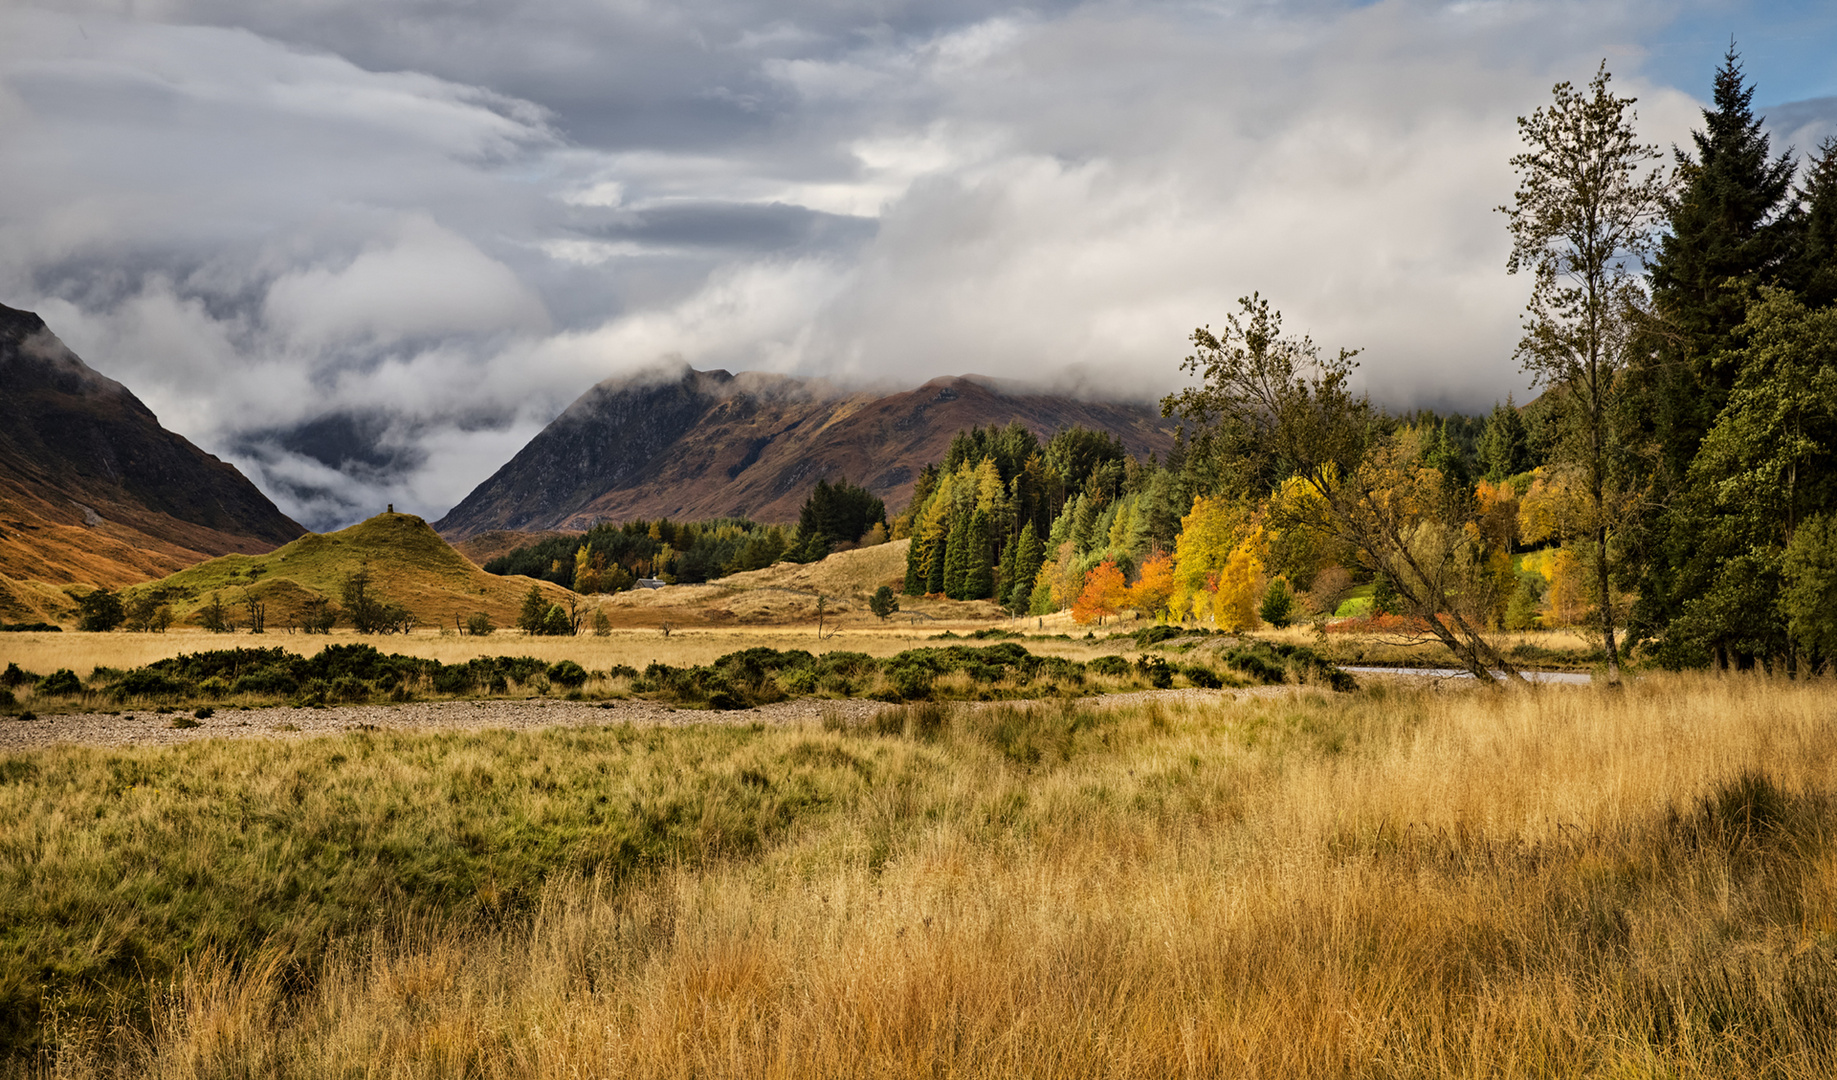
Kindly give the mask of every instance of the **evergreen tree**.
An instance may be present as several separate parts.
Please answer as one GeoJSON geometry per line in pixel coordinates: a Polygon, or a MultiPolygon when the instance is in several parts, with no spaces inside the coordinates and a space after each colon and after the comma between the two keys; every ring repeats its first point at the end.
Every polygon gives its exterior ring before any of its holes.
{"type": "Polygon", "coordinates": [[[1068,511],[1070,518],[1068,539],[1072,541],[1076,553],[1081,556],[1089,552],[1093,543],[1096,522],[1098,514],[1092,499],[1081,493],[1068,511]]]}
{"type": "Polygon", "coordinates": [[[959,513],[953,515],[952,525],[949,532],[943,562],[942,590],[947,597],[958,600],[966,599],[965,580],[971,564],[970,514],[959,513]]]}
{"type": "Polygon", "coordinates": [[[914,537],[909,544],[903,588],[903,594],[916,597],[924,592],[925,586],[923,575],[923,557],[924,549],[918,538],[914,537]]]}
{"type": "Polygon", "coordinates": [[[1070,539],[1075,509],[1078,500],[1074,498],[1051,522],[1045,547],[1047,551],[1056,552],[1061,544],[1070,539]]]}
{"type": "Polygon", "coordinates": [[[932,542],[924,593],[933,595],[945,592],[949,548],[948,543],[950,532],[946,529],[932,542]]]}
{"type": "Polygon", "coordinates": [[[1157,470],[1146,486],[1139,515],[1146,538],[1146,550],[1172,552],[1180,527],[1180,521],[1190,510],[1190,500],[1186,498],[1179,484],[1177,471],[1172,469],[1170,456],[1170,467],[1157,470]]]}
{"type": "Polygon", "coordinates": [[[1019,544],[1014,541],[1003,545],[1000,559],[996,570],[993,595],[999,599],[1005,599],[1011,590],[1015,579],[1015,565],[1019,550],[1019,544]]]}
{"type": "Polygon", "coordinates": [[[1277,576],[1270,581],[1262,599],[1258,613],[1263,621],[1277,628],[1287,627],[1293,620],[1295,601],[1287,581],[1283,577],[1277,576]]]}
{"type": "Polygon", "coordinates": [[[1487,419],[1479,445],[1480,462],[1487,480],[1497,483],[1532,468],[1528,435],[1524,422],[1510,395],[1504,405],[1496,404],[1487,419]]]}
{"type": "Polygon", "coordinates": [[[1744,319],[1746,298],[1737,284],[1775,284],[1787,253],[1788,231],[1780,219],[1795,168],[1789,154],[1771,158],[1769,138],[1751,108],[1754,86],[1747,84],[1732,46],[1715,76],[1712,107],[1702,111],[1705,128],[1691,133],[1696,153],[1674,148],[1679,188],[1669,207],[1669,226],[1651,266],[1652,299],[1663,327],[1634,377],[1643,397],[1634,419],[1648,425],[1662,455],[1663,480],[1673,487],[1682,477],[1701,440],[1727,400],[1736,372],[1715,360],[1732,344],[1732,332],[1744,319]]]}
{"type": "Polygon", "coordinates": [[[1043,548],[1035,531],[1033,523],[1029,520],[1023,528],[1019,540],[1012,546],[1016,551],[1011,583],[1007,586],[1011,609],[1024,610],[1027,605],[1025,596],[1030,596],[1033,585],[1043,563],[1043,548]]]}
{"type": "Polygon", "coordinates": [[[1690,666],[1713,661],[1719,666],[1751,667],[1756,661],[1789,660],[1792,647],[1786,561],[1800,523],[1837,509],[1837,306],[1810,311],[1785,289],[1764,289],[1737,337],[1744,347],[1730,355],[1741,371],[1727,403],[1693,461],[1685,494],[1676,511],[1680,534],[1695,538],[1691,548],[1677,553],[1673,577],[1676,611],[1658,630],[1658,656],[1670,666],[1690,666]]]}
{"type": "Polygon", "coordinates": [[[965,569],[961,598],[968,600],[986,599],[993,595],[993,566],[991,556],[990,524],[987,512],[978,508],[972,516],[967,532],[966,550],[964,559],[965,569]]]}
{"type": "Polygon", "coordinates": [[[1837,302],[1837,138],[1823,140],[1808,170],[1806,184],[1795,191],[1796,205],[1790,219],[1791,253],[1787,276],[1788,282],[1807,307],[1816,309],[1837,302]]]}
{"type": "Polygon", "coordinates": [[[1458,493],[1471,488],[1471,476],[1465,455],[1450,437],[1447,424],[1444,420],[1431,428],[1424,447],[1424,465],[1441,473],[1445,490],[1458,493]]]}
{"type": "Polygon", "coordinates": [[[1693,132],[1694,154],[1675,152],[1680,188],[1669,206],[1669,228],[1650,270],[1655,320],[1634,354],[1623,421],[1628,443],[1642,453],[1652,489],[1624,522],[1622,543],[1637,576],[1637,599],[1628,624],[1634,639],[1664,639],[1686,603],[1703,594],[1705,567],[1692,565],[1720,546],[1718,538],[1705,534],[1716,522],[1688,478],[1701,444],[1727,403],[1740,371],[1727,357],[1755,287],[1773,284],[1791,272],[1792,240],[1806,236],[1806,226],[1791,214],[1787,193],[1794,167],[1789,155],[1772,158],[1769,140],[1751,109],[1753,87],[1746,83],[1732,47],[1715,76],[1712,107],[1703,111],[1704,129],[1693,132]]]}

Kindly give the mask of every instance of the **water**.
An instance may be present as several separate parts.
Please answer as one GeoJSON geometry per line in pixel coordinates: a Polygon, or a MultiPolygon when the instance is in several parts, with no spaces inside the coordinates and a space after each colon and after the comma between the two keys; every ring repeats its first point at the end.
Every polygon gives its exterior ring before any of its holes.
{"type": "MultiPolygon", "coordinates": [[[[1422,677],[1472,679],[1473,674],[1463,669],[1360,666],[1342,666],[1342,670],[1355,675],[1402,675],[1422,677]]],[[[1529,681],[1536,683],[1586,685],[1593,681],[1589,673],[1521,670],[1520,673],[1529,681]]]]}

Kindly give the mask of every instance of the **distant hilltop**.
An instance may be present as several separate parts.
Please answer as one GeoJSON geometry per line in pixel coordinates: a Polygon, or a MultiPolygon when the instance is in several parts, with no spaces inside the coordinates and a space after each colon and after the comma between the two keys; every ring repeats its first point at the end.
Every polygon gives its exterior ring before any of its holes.
{"type": "Polygon", "coordinates": [[[909,500],[920,469],[943,458],[954,435],[965,428],[1021,422],[1043,437],[1073,425],[1111,433],[1133,454],[1164,453],[1173,446],[1173,424],[1148,405],[1086,401],[1066,396],[1016,390],[977,376],[941,377],[899,394],[836,393],[812,379],[684,368],[672,378],[608,379],[589,390],[433,527],[452,541],[495,530],[529,531],[583,529],[597,521],[663,517],[698,519],[741,515],[768,522],[792,522],[818,478],[846,479],[864,486],[895,508],[909,500]]]}

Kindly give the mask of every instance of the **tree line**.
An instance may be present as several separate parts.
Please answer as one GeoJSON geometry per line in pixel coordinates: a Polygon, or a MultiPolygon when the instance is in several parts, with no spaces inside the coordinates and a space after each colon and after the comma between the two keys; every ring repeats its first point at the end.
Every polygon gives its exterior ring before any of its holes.
{"type": "Polygon", "coordinates": [[[1519,187],[1504,212],[1514,245],[1506,270],[1530,279],[1519,359],[1542,394],[1523,409],[1509,399],[1484,418],[1389,415],[1349,388],[1357,351],[1324,352],[1305,336],[1290,336],[1266,298],[1248,296],[1220,330],[1196,329],[1184,368],[1198,383],[1162,402],[1183,425],[1169,460],[1136,462],[1090,433],[1063,432],[1043,446],[1020,426],[964,433],[923,481],[894,532],[911,534],[905,591],[1002,602],[1013,613],[1067,610],[1096,620],[1124,607],[1233,627],[1331,609],[1352,582],[1371,582],[1376,603],[1486,677],[1517,675],[1487,633],[1556,622],[1593,626],[1610,679],[1634,656],[1668,666],[1824,667],[1837,652],[1837,241],[1837,141],[1827,140],[1802,163],[1791,150],[1774,155],[1734,49],[1728,52],[1691,147],[1664,155],[1638,139],[1632,99],[1614,95],[1605,64],[1584,89],[1566,83],[1520,124],[1519,187]]]}
{"type": "Polygon", "coordinates": [[[581,534],[551,537],[487,561],[482,569],[497,575],[523,575],[551,582],[581,595],[630,590],[640,578],[652,578],[672,584],[698,584],[734,573],[765,568],[781,561],[812,562],[841,549],[885,542],[889,537],[884,501],[855,484],[821,478],[805,501],[795,527],[762,524],[740,517],[684,522],[639,519],[623,523],[601,522],[581,534]]]}

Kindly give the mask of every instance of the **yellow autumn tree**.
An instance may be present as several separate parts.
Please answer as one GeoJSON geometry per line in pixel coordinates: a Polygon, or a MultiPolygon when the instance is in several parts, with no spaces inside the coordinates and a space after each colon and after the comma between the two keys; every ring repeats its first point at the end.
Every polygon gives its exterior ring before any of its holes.
{"type": "Polygon", "coordinates": [[[1035,581],[1033,610],[1037,613],[1062,610],[1071,605],[1084,588],[1084,575],[1078,568],[1075,547],[1071,541],[1065,541],[1059,547],[1055,555],[1044,562],[1035,581]],[[1039,602],[1041,597],[1048,598],[1046,603],[1039,602]]]}
{"type": "Polygon", "coordinates": [[[1589,527],[1592,511],[1588,495],[1576,477],[1541,467],[1533,471],[1535,480],[1518,505],[1518,522],[1520,537],[1524,543],[1533,545],[1553,540],[1558,541],[1579,535],[1589,527]]]}
{"type": "Polygon", "coordinates": [[[1190,613],[1202,618],[1212,612],[1212,593],[1233,549],[1237,546],[1246,516],[1242,504],[1220,497],[1201,496],[1195,500],[1190,512],[1182,519],[1182,529],[1176,540],[1173,575],[1174,581],[1169,608],[1171,616],[1178,618],[1190,613]]]}
{"type": "Polygon", "coordinates": [[[1258,606],[1263,596],[1264,583],[1263,562],[1259,553],[1261,537],[1252,535],[1241,542],[1230,552],[1223,569],[1218,576],[1216,591],[1212,598],[1212,608],[1219,629],[1234,632],[1256,629],[1260,624],[1258,606]]]}

